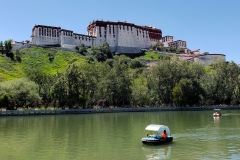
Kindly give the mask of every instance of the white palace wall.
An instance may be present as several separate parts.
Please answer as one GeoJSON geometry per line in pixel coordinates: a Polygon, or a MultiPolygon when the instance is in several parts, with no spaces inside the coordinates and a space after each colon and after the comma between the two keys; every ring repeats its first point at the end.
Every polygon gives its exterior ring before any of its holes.
{"type": "Polygon", "coordinates": [[[61,29],[60,27],[49,26],[37,25],[33,27],[30,43],[36,45],[59,45],[62,47],[73,48],[82,44],[86,46],[97,46],[102,44],[106,41],[108,43],[112,52],[121,53],[139,53],[141,48],[149,48],[151,44],[155,44],[158,40],[154,39],[150,39],[148,30],[142,27],[137,26],[133,25],[121,25],[109,23],[109,24],[101,26],[101,25],[95,27],[91,29],[91,34],[86,35],[74,33],[70,30],[61,29]]]}
{"type": "Polygon", "coordinates": [[[30,44],[25,42],[18,42],[14,41],[13,43],[12,41],[12,50],[19,50],[25,48],[29,48],[30,46],[30,44]]]}
{"type": "Polygon", "coordinates": [[[33,35],[35,35],[31,37],[30,41],[32,44],[41,45],[52,45],[59,44],[60,42],[60,38],[58,37],[52,37],[54,31],[56,35],[58,33],[57,29],[52,29],[48,31],[47,28],[39,27],[33,31],[33,35]],[[41,31],[40,32],[39,28],[43,28],[43,30],[41,31]],[[47,36],[47,31],[50,34],[48,35],[47,36]],[[42,32],[44,33],[46,33],[42,35],[42,32]]]}

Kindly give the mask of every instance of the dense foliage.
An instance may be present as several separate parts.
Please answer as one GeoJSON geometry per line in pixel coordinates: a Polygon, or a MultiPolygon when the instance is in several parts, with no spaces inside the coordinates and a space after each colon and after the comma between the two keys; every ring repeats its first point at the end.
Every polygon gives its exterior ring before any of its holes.
{"type": "Polygon", "coordinates": [[[88,48],[83,45],[76,47],[78,53],[33,47],[15,52],[22,61],[12,61],[2,55],[0,58],[0,107],[5,107],[9,109],[14,109],[17,107],[54,107],[65,108],[63,107],[76,108],[80,107],[87,108],[97,106],[105,107],[112,106],[137,106],[152,105],[163,106],[167,105],[176,106],[213,105],[225,104],[228,105],[239,105],[240,101],[240,68],[235,62],[226,62],[221,59],[216,60],[211,66],[205,66],[199,63],[180,61],[176,58],[154,53],[147,53],[143,56],[133,59],[123,55],[118,56],[111,54],[108,43],[100,46],[88,48]],[[156,64],[150,67],[145,63],[149,60],[154,60],[156,64]],[[149,59],[144,58],[149,54],[151,55],[149,59]],[[13,72],[12,78],[9,78],[13,72]]]}

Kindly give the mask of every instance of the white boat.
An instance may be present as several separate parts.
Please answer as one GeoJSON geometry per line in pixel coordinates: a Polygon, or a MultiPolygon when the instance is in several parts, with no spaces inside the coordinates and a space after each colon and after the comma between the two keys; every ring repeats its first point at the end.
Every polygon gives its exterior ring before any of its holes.
{"type": "Polygon", "coordinates": [[[213,116],[221,116],[222,114],[222,113],[221,109],[214,109],[213,112],[213,116]]]}
{"type": "Polygon", "coordinates": [[[141,139],[142,143],[147,144],[162,144],[170,142],[174,141],[173,140],[173,136],[172,138],[171,133],[169,127],[165,125],[149,124],[151,125],[149,125],[144,129],[148,132],[147,137],[144,137],[141,139]],[[165,138],[160,138],[160,136],[164,130],[167,132],[167,137],[165,138]]]}

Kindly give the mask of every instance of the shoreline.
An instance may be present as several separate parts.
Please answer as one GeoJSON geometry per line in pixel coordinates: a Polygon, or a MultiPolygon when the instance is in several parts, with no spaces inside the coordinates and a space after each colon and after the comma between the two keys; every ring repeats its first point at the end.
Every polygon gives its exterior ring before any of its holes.
{"type": "Polygon", "coordinates": [[[0,116],[10,116],[39,115],[54,115],[73,114],[86,114],[105,113],[112,113],[131,112],[145,112],[164,111],[200,111],[217,109],[228,110],[236,110],[240,109],[240,106],[204,106],[200,107],[147,107],[127,108],[104,108],[84,109],[71,109],[51,110],[12,110],[0,111],[0,116]]]}

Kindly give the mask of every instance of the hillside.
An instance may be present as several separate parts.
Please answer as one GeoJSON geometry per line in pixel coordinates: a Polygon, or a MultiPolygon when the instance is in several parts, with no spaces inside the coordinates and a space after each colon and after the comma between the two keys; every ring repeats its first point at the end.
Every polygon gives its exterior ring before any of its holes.
{"type": "Polygon", "coordinates": [[[58,107],[63,108],[67,106],[71,108],[102,106],[121,106],[132,105],[136,106],[151,105],[162,106],[171,105],[181,106],[212,105],[224,104],[231,105],[236,105],[240,104],[240,91],[239,93],[240,83],[239,78],[240,70],[239,66],[233,62],[226,63],[224,60],[220,59],[207,67],[200,63],[191,63],[179,60],[177,56],[170,56],[153,52],[147,52],[132,56],[128,55],[123,56],[115,55],[115,56],[103,54],[108,52],[107,46],[88,48],[86,57],[80,53],[63,51],[47,48],[33,47],[14,52],[14,57],[10,58],[0,54],[0,108],[4,107],[11,110],[24,106],[31,107],[58,107]],[[77,64],[70,66],[68,64],[77,64]],[[153,67],[149,66],[156,65],[153,67]]]}
{"type": "MultiPolygon", "coordinates": [[[[63,51],[50,48],[33,47],[29,48],[20,50],[19,57],[21,57],[21,62],[13,61],[9,58],[4,55],[0,54],[0,81],[3,81],[10,80],[18,78],[25,77],[25,74],[26,70],[30,70],[33,68],[40,68],[44,73],[52,75],[57,73],[58,72],[63,72],[69,64],[73,64],[74,63],[79,64],[86,63],[86,57],[74,52],[67,51],[63,51]],[[52,57],[52,63],[50,60],[52,57]]],[[[158,53],[152,52],[147,52],[137,56],[135,54],[134,59],[141,60],[157,60],[162,58],[163,57],[168,57],[165,55],[159,55],[158,53]]]]}
{"type": "Polygon", "coordinates": [[[70,64],[75,63],[79,64],[87,62],[86,61],[85,57],[81,56],[81,55],[74,52],[63,51],[52,49],[46,49],[38,47],[31,47],[31,48],[20,50],[19,56],[21,57],[21,62],[13,61],[9,58],[4,55],[0,55],[0,81],[12,80],[12,79],[24,77],[25,76],[25,72],[26,70],[30,70],[33,68],[39,68],[45,73],[50,74],[52,75],[65,70],[69,63],[70,64]],[[50,60],[52,57],[52,63],[50,60]]]}

